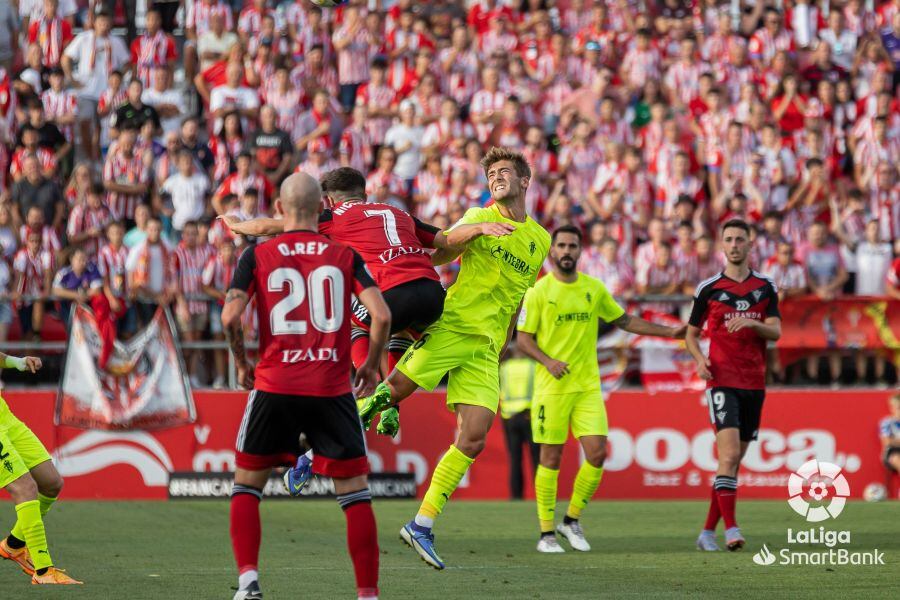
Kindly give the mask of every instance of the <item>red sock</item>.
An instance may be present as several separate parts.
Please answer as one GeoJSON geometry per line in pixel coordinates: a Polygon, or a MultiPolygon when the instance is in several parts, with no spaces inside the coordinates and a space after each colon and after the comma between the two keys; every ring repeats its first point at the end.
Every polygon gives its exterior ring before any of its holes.
{"type": "Polygon", "coordinates": [[[230,522],[230,532],[233,550],[239,573],[251,570],[257,570],[259,549],[261,541],[261,529],[259,507],[262,491],[252,487],[235,484],[233,489],[231,499],[230,522]]]}
{"type": "Polygon", "coordinates": [[[398,363],[405,353],[405,351],[398,352],[392,351],[388,351],[388,371],[389,373],[393,371],[397,363],[398,363]]]}
{"type": "Polygon", "coordinates": [[[409,347],[413,345],[414,341],[401,337],[398,337],[389,339],[388,348],[388,373],[392,372],[397,363],[399,362],[409,347]]]}
{"type": "Polygon", "coordinates": [[[733,477],[718,475],[715,481],[714,487],[717,493],[719,509],[723,518],[726,529],[732,528],[737,526],[735,516],[736,509],[737,479],[733,477]]]}
{"type": "Polygon", "coordinates": [[[344,511],[347,524],[347,536],[348,548],[354,568],[359,598],[376,597],[378,593],[379,550],[378,546],[376,522],[372,508],[369,491],[368,489],[338,497],[344,511]]]}
{"type": "Polygon", "coordinates": [[[718,523],[721,518],[721,512],[719,507],[717,490],[715,488],[711,488],[711,499],[704,529],[706,530],[715,531],[717,527],[718,523]]]}
{"type": "Polygon", "coordinates": [[[359,368],[364,364],[368,356],[370,343],[370,339],[367,333],[351,340],[351,358],[354,368],[359,368]]]}

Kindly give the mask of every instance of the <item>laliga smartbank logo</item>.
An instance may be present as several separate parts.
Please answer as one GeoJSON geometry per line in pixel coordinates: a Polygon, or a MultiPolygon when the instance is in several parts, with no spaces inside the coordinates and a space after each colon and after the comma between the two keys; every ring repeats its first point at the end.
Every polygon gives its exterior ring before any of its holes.
{"type": "MultiPolygon", "coordinates": [[[[778,549],[774,552],[765,544],[753,557],[753,562],[759,566],[784,565],[884,565],[884,553],[876,549],[864,551],[852,550],[846,547],[851,545],[851,532],[846,530],[832,530],[820,525],[819,529],[797,530],[788,527],[786,541],[789,546],[800,546],[800,548],[789,547],[778,549]]],[[[850,494],[850,487],[840,468],[834,464],[810,460],[802,465],[796,472],[791,474],[788,481],[788,504],[798,514],[804,517],[807,522],[814,523],[837,518],[845,508],[847,498],[850,494]]]]}

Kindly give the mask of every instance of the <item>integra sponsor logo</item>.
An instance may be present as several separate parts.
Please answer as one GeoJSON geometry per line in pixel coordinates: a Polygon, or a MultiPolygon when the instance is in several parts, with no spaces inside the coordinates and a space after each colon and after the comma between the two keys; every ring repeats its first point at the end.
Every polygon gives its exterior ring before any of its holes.
{"type": "Polygon", "coordinates": [[[590,320],[590,313],[586,312],[575,312],[573,313],[558,314],[556,319],[555,324],[560,325],[564,323],[573,322],[585,322],[590,320]]]}
{"type": "Polygon", "coordinates": [[[532,270],[528,263],[524,260],[511,253],[500,244],[497,244],[491,248],[491,253],[493,257],[501,260],[513,268],[514,270],[522,275],[529,275],[532,271],[532,270]]]}

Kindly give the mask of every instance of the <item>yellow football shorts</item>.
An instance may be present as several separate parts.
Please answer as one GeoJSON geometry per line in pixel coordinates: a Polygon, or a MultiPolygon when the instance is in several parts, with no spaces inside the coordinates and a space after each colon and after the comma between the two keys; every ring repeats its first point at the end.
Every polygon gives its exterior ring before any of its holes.
{"type": "Polygon", "coordinates": [[[452,331],[433,324],[413,346],[409,348],[397,365],[398,369],[418,385],[429,391],[433,390],[449,372],[449,380],[447,392],[447,406],[452,412],[456,404],[483,406],[496,413],[499,405],[499,357],[497,349],[488,337],[452,331]]]}
{"type": "Polygon", "coordinates": [[[608,432],[608,421],[603,398],[599,391],[592,392],[578,392],[554,395],[538,395],[533,399],[531,409],[531,420],[533,440],[535,443],[550,444],[565,444],[570,426],[575,439],[590,435],[599,435],[606,436],[608,432]]]}
{"type": "Polygon", "coordinates": [[[0,488],[5,487],[28,472],[37,465],[51,459],[49,453],[34,433],[22,422],[7,411],[5,415],[0,416],[0,488]]]}

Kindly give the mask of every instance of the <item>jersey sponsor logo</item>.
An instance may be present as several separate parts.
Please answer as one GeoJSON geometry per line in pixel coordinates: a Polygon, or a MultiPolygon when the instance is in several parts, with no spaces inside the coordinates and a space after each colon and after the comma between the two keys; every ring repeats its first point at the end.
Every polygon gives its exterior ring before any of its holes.
{"type": "Polygon", "coordinates": [[[735,304],[736,310],[743,312],[747,311],[751,305],[747,300],[738,300],[735,304]]]}
{"type": "Polygon", "coordinates": [[[282,350],[282,363],[293,364],[304,362],[324,362],[328,361],[335,362],[339,361],[337,349],[333,348],[318,348],[316,349],[309,348],[305,349],[288,349],[282,350]]]}
{"type": "Polygon", "coordinates": [[[504,248],[500,243],[491,248],[491,256],[504,262],[514,269],[515,271],[524,276],[530,275],[533,271],[529,264],[524,260],[513,254],[508,250],[504,248]]]}
{"type": "Polygon", "coordinates": [[[590,321],[590,313],[586,312],[574,312],[568,313],[558,314],[555,323],[557,326],[565,323],[576,322],[585,322],[590,321]]]}
{"type": "Polygon", "coordinates": [[[723,318],[725,322],[729,321],[735,318],[746,318],[763,321],[763,317],[762,313],[756,312],[748,312],[738,312],[726,313],[723,318]]]}
{"type": "Polygon", "coordinates": [[[329,246],[328,242],[313,241],[308,242],[297,242],[293,244],[293,247],[287,243],[279,243],[277,246],[278,251],[284,256],[309,255],[321,255],[329,246]]]}
{"type": "Polygon", "coordinates": [[[383,264],[385,264],[398,257],[407,255],[422,254],[422,255],[426,254],[425,248],[417,248],[412,246],[400,247],[393,247],[386,250],[379,255],[379,258],[383,264]]]}

